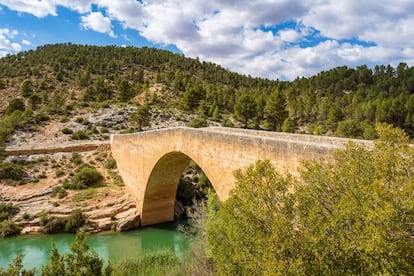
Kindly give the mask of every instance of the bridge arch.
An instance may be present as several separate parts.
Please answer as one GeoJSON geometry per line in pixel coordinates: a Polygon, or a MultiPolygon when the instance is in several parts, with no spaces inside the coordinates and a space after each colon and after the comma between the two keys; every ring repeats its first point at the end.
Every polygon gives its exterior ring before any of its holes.
{"type": "Polygon", "coordinates": [[[158,223],[160,222],[173,221],[174,217],[174,204],[179,183],[182,174],[192,160],[201,168],[216,190],[219,184],[215,182],[208,168],[196,158],[192,158],[187,154],[180,151],[173,151],[162,156],[155,164],[149,176],[145,181],[146,185],[144,195],[142,199],[141,224],[142,226],[158,223]]]}

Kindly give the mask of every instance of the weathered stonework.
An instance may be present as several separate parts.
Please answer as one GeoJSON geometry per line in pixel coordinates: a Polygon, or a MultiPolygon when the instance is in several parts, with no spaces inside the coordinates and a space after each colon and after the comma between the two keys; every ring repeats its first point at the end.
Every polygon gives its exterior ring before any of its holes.
{"type": "MultiPolygon", "coordinates": [[[[200,129],[188,128],[173,128],[122,135],[112,135],[111,140],[111,148],[113,156],[117,162],[120,173],[125,183],[136,198],[138,211],[141,215],[141,225],[144,226],[173,220],[175,195],[181,174],[191,159],[201,167],[211,182],[220,199],[225,201],[235,184],[234,171],[252,164],[259,160],[270,160],[276,169],[283,173],[296,173],[300,163],[304,160],[317,159],[324,157],[331,157],[336,149],[343,148],[349,139],[249,130],[213,127],[200,129]]],[[[353,140],[357,143],[371,145],[371,141],[353,140]]]]}

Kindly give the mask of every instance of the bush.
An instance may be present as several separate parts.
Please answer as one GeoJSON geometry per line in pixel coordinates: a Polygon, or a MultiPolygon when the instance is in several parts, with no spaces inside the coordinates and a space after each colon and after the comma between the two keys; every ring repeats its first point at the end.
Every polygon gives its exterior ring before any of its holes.
{"type": "Polygon", "coordinates": [[[55,217],[53,216],[49,218],[42,229],[42,232],[49,234],[54,233],[61,233],[65,231],[65,226],[67,222],[67,218],[63,217],[55,217]]]}
{"type": "Polygon", "coordinates": [[[4,220],[8,219],[18,214],[20,209],[16,206],[11,203],[0,203],[0,222],[4,220]]]}
{"type": "Polygon", "coordinates": [[[89,248],[87,244],[87,233],[80,231],[76,234],[75,242],[70,245],[70,252],[64,255],[60,255],[54,243],[52,245],[52,253],[50,259],[50,263],[43,266],[41,274],[45,276],[64,275],[103,275],[107,276],[112,275],[112,267],[110,262],[104,269],[103,260],[101,260],[95,252],[88,252],[89,248]]]}
{"type": "Polygon", "coordinates": [[[277,173],[269,161],[259,161],[242,172],[236,172],[236,187],[221,209],[209,219],[206,227],[209,250],[212,254],[219,275],[252,275],[259,271],[265,275],[413,275],[414,269],[413,254],[414,250],[412,216],[414,209],[412,197],[414,193],[414,148],[410,147],[408,136],[401,130],[385,125],[378,125],[377,129],[380,139],[374,142],[374,147],[365,147],[350,143],[342,150],[335,153],[334,160],[308,161],[300,171],[300,177],[284,176],[277,173]]]}
{"type": "Polygon", "coordinates": [[[68,193],[67,192],[63,187],[59,187],[58,194],[58,198],[61,199],[67,196],[68,193]]]}
{"type": "Polygon", "coordinates": [[[72,155],[70,161],[76,165],[78,165],[82,163],[82,158],[80,154],[78,153],[72,153],[72,155]]]}
{"type": "Polygon", "coordinates": [[[117,166],[115,159],[112,158],[107,160],[106,161],[104,165],[105,168],[108,169],[115,169],[117,166]]]}
{"type": "Polygon", "coordinates": [[[75,209],[77,210],[73,210],[70,215],[67,219],[65,226],[65,231],[68,232],[74,233],[78,231],[80,228],[86,224],[86,218],[85,216],[80,209],[75,209]]]}
{"type": "Polygon", "coordinates": [[[85,165],[78,169],[78,170],[75,174],[72,181],[64,183],[65,188],[78,189],[85,189],[89,187],[97,184],[102,181],[103,177],[100,172],[95,169],[97,168],[87,165],[85,165]]]}
{"type": "Polygon", "coordinates": [[[0,179],[9,179],[17,181],[21,180],[28,175],[27,174],[21,165],[9,162],[4,162],[0,164],[0,179]]]}
{"type": "Polygon", "coordinates": [[[62,131],[63,134],[68,134],[66,135],[73,134],[73,130],[69,128],[65,127],[62,131]]]}
{"type": "Polygon", "coordinates": [[[203,118],[198,117],[196,118],[195,118],[187,125],[188,127],[197,128],[207,127],[208,125],[207,120],[203,118]]]}
{"type": "Polygon", "coordinates": [[[15,98],[11,100],[8,105],[5,112],[6,114],[7,115],[13,114],[12,113],[17,110],[22,111],[26,110],[25,109],[25,107],[24,100],[19,98],[15,98]]]}
{"type": "Polygon", "coordinates": [[[115,270],[116,274],[119,275],[166,275],[171,272],[174,268],[177,269],[180,267],[180,262],[177,256],[173,252],[166,250],[156,252],[147,254],[135,260],[125,260],[120,263],[115,270]]]}
{"type": "Polygon", "coordinates": [[[89,137],[83,130],[79,130],[75,132],[70,135],[70,138],[74,140],[85,140],[89,138],[89,137]]]}
{"type": "Polygon", "coordinates": [[[0,237],[4,237],[14,235],[20,233],[20,232],[22,228],[20,225],[14,222],[10,219],[9,219],[1,222],[0,223],[0,237]]]}

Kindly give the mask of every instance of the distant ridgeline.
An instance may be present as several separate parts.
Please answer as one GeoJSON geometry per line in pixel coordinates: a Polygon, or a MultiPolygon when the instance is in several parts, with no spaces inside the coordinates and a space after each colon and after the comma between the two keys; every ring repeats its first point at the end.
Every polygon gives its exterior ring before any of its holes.
{"type": "Polygon", "coordinates": [[[308,78],[298,78],[292,82],[249,77],[231,72],[215,64],[201,61],[158,49],[108,46],[104,47],[67,44],[41,46],[35,50],[7,56],[0,59],[0,95],[9,95],[3,100],[6,106],[0,106],[0,111],[10,115],[16,110],[25,111],[30,106],[30,111],[43,118],[40,114],[67,116],[71,111],[93,105],[97,102],[112,104],[134,101],[141,104],[145,102],[159,110],[165,109],[176,110],[189,114],[197,114],[201,121],[217,121],[226,126],[230,126],[336,136],[371,139],[376,137],[374,126],[376,122],[385,122],[404,129],[412,138],[414,134],[414,68],[402,63],[395,67],[382,65],[371,68],[364,65],[355,68],[341,67],[335,68],[308,78]],[[6,104],[16,97],[24,98],[24,105],[14,103],[12,108],[6,104]]]}

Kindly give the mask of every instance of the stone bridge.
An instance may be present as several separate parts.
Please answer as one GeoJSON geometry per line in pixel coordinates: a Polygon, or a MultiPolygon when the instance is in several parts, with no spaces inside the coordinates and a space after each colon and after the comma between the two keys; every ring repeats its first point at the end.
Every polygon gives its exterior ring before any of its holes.
{"type": "MultiPolygon", "coordinates": [[[[181,175],[191,160],[197,163],[202,169],[212,184],[220,199],[225,200],[235,185],[234,171],[252,164],[259,160],[269,160],[280,172],[295,174],[301,161],[306,160],[332,156],[334,151],[343,147],[350,139],[250,130],[214,127],[200,129],[188,128],[172,128],[142,132],[133,134],[115,135],[111,136],[111,148],[113,156],[117,162],[121,177],[136,198],[138,211],[141,216],[141,225],[143,226],[170,221],[174,220],[174,204],[177,188],[181,175]]],[[[369,145],[370,141],[355,140],[356,142],[369,145]]]]}

